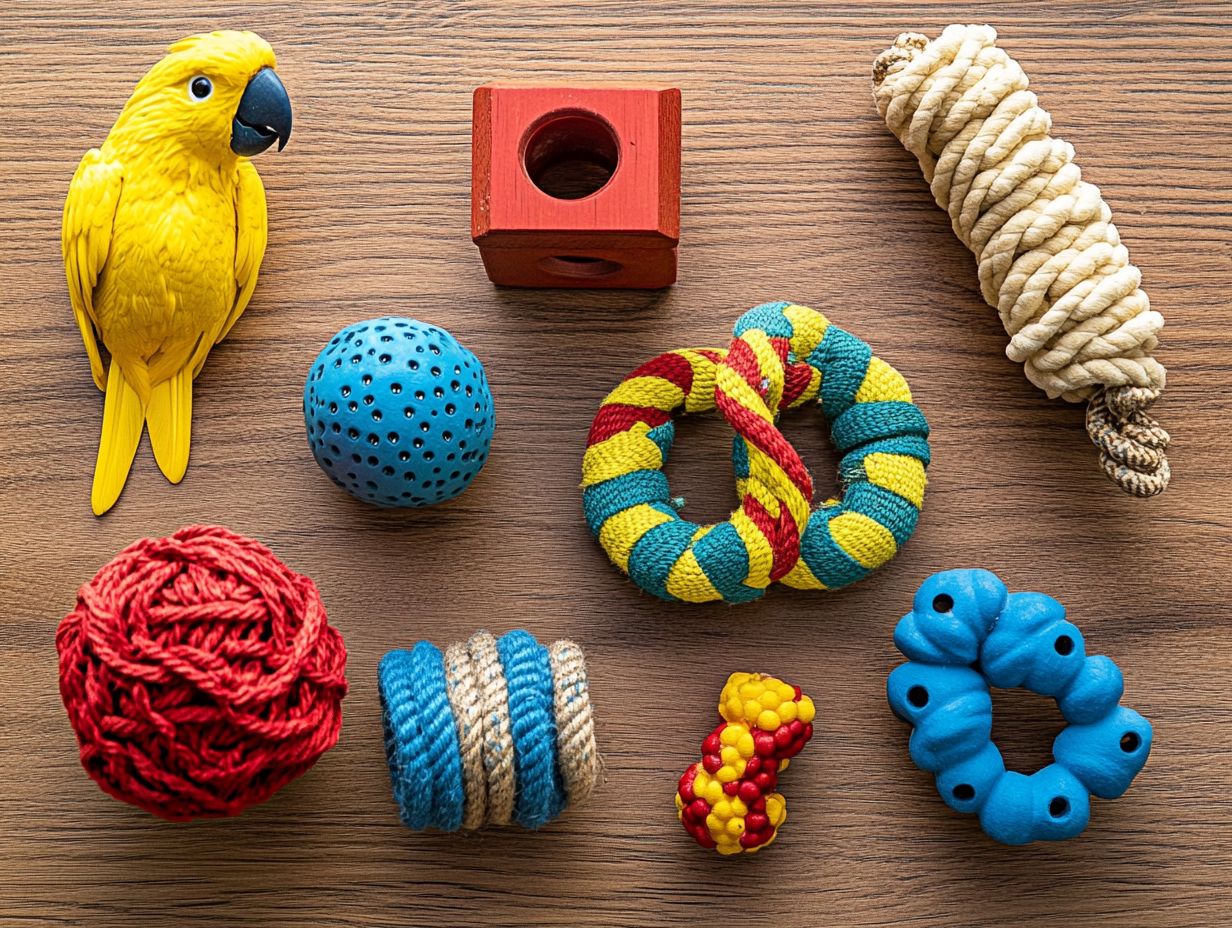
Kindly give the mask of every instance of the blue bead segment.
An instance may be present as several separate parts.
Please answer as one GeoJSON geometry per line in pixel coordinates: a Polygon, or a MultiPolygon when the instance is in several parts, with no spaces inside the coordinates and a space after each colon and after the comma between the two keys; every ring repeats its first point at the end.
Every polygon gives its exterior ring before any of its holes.
{"type": "Polygon", "coordinates": [[[1010,593],[997,577],[986,570],[950,570],[931,575],[917,590],[912,609],[895,628],[894,643],[909,660],[892,671],[887,682],[887,695],[892,711],[911,726],[910,755],[917,766],[935,774],[938,792],[951,809],[977,814],[984,832],[993,839],[1007,845],[1071,838],[1085,829],[1090,817],[1090,794],[1110,800],[1123,794],[1148,759],[1153,735],[1150,723],[1134,710],[1120,706],[1124,678],[1114,661],[1102,655],[1087,656],[1084,638],[1055,599],[1040,593],[1010,593]],[[1053,742],[1053,763],[1029,775],[1006,770],[1001,754],[992,740],[991,687],[1020,687],[1055,698],[1068,724],[1053,742]]]}

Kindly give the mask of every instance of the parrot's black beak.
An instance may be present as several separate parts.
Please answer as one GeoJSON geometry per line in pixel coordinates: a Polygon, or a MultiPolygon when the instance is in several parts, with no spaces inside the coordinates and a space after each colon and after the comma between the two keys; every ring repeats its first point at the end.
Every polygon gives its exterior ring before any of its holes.
{"type": "Polygon", "coordinates": [[[292,111],[289,97],[281,81],[271,68],[265,66],[249,82],[241,98],[239,106],[233,118],[230,148],[238,155],[252,157],[264,151],[277,139],[279,152],[283,149],[291,134],[292,124],[292,111]]]}

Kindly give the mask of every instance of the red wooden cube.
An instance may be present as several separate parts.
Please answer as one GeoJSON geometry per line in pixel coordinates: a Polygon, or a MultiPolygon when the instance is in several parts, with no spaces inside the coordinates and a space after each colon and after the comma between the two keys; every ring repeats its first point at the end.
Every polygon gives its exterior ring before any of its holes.
{"type": "Polygon", "coordinates": [[[496,284],[521,287],[620,288],[661,288],[676,281],[680,188],[680,90],[657,85],[533,86],[497,83],[483,86],[474,92],[472,155],[472,237],[479,247],[489,278],[496,284]]]}

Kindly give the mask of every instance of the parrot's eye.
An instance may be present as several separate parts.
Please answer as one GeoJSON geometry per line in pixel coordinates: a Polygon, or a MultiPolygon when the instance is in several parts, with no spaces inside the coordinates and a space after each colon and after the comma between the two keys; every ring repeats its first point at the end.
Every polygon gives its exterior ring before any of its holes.
{"type": "Polygon", "coordinates": [[[201,101],[210,97],[213,91],[213,84],[206,76],[197,76],[192,78],[189,84],[189,88],[190,98],[194,101],[201,101]]]}

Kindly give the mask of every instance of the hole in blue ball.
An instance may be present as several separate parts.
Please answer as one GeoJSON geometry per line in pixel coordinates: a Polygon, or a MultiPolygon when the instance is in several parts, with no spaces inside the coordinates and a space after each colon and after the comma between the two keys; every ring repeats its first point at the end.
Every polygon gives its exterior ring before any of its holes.
{"type": "Polygon", "coordinates": [[[1126,753],[1132,753],[1137,750],[1141,743],[1140,735],[1134,732],[1127,732],[1121,736],[1119,744],[1122,751],[1126,753]]]}
{"type": "Polygon", "coordinates": [[[975,790],[973,786],[969,784],[963,783],[955,786],[952,791],[952,796],[958,801],[967,802],[975,798],[975,790]]]}
{"type": "Polygon", "coordinates": [[[911,686],[907,694],[907,699],[909,704],[917,708],[922,708],[928,704],[929,696],[927,689],[921,685],[911,686]]]}
{"type": "Polygon", "coordinates": [[[1058,796],[1053,798],[1049,804],[1049,814],[1054,818],[1062,818],[1069,812],[1070,806],[1068,800],[1063,797],[1058,796]]]}
{"type": "Polygon", "coordinates": [[[1074,649],[1074,641],[1069,635],[1063,635],[1058,637],[1054,643],[1054,649],[1059,655],[1066,656],[1072,653],[1074,649]]]}
{"type": "Polygon", "coordinates": [[[943,593],[936,596],[933,601],[932,607],[935,612],[942,613],[947,613],[951,612],[954,606],[954,601],[952,597],[943,593]]]}

